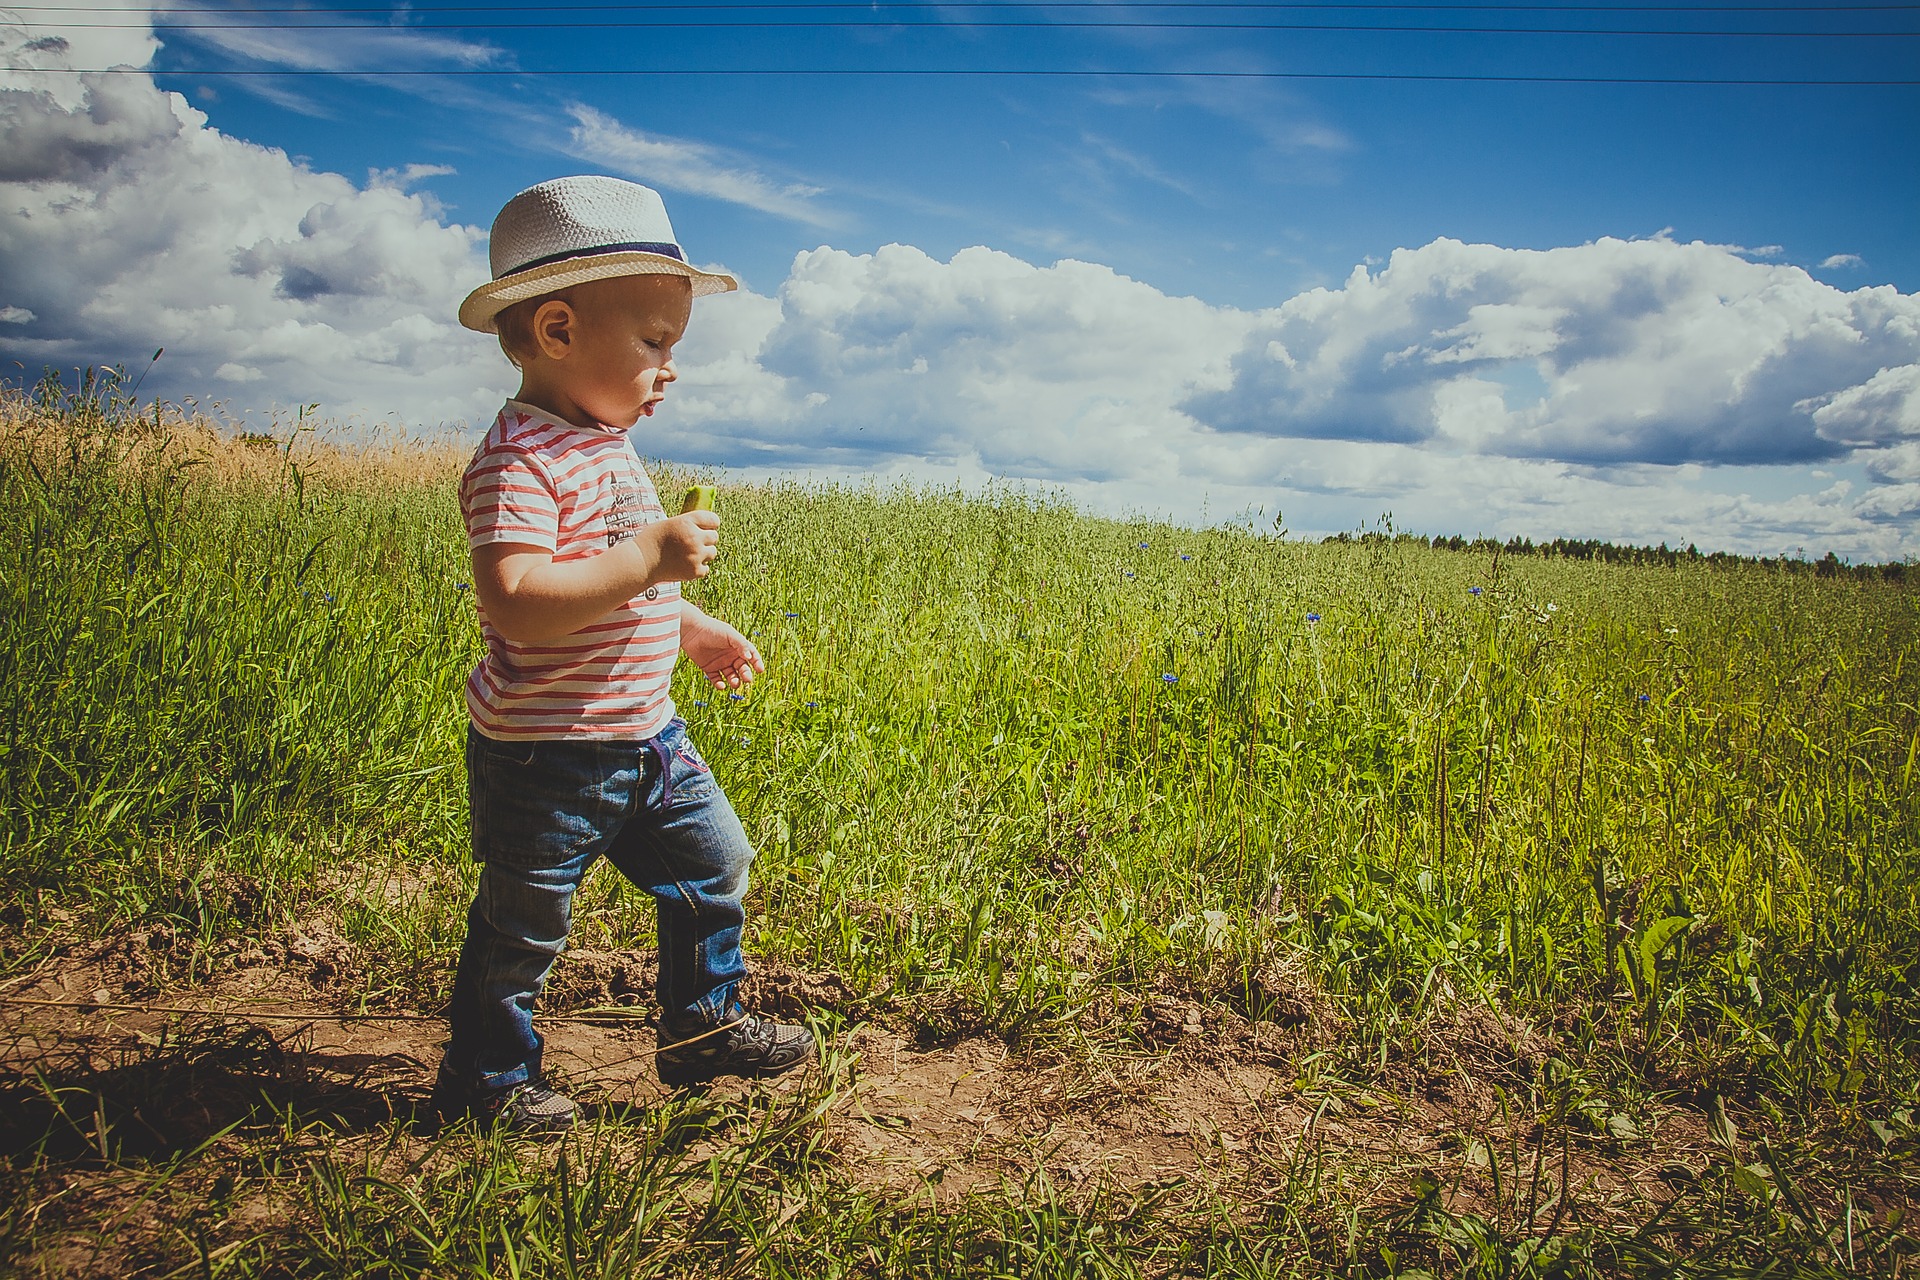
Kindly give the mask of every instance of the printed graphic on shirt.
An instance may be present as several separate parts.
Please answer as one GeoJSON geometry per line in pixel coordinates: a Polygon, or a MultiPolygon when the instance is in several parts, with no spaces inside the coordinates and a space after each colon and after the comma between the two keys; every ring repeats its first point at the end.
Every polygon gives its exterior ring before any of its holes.
{"type": "Polygon", "coordinates": [[[652,521],[644,512],[642,496],[637,488],[623,482],[623,478],[616,475],[613,479],[608,508],[605,517],[606,528],[605,541],[608,548],[632,537],[641,526],[652,521]]]}

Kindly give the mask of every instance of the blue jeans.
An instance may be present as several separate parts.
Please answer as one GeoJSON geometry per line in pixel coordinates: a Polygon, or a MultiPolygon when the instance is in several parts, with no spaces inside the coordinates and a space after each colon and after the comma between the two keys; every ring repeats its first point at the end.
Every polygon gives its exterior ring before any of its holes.
{"type": "Polygon", "coordinates": [[[451,1034],[443,1076],[480,1097],[541,1076],[542,1037],[533,1028],[533,1007],[569,933],[572,900],[590,867],[602,856],[658,903],[658,990],[663,1020],[677,1026],[717,1023],[729,1015],[734,985],[746,974],[740,947],[748,869],[755,853],[737,816],[677,717],[654,739],[497,742],[470,728],[466,749],[474,856],[483,866],[458,964],[450,1010],[451,1034]]]}

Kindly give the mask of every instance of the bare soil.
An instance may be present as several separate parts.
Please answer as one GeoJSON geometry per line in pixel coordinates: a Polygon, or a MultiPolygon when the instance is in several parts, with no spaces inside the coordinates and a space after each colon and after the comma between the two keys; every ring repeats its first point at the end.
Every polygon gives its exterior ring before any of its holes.
{"type": "MultiPolygon", "coordinates": [[[[746,997],[768,1013],[843,1015],[827,1055],[844,1077],[823,1136],[851,1179],[948,1200],[1006,1179],[1017,1187],[1041,1173],[1059,1190],[1160,1188],[1195,1182],[1256,1200],[1283,1177],[1312,1175],[1370,1213],[1391,1215],[1436,1192],[1449,1210],[1512,1218],[1519,1202],[1510,1177],[1497,1196],[1491,1164],[1533,1172],[1529,1205],[1558,1222],[1640,1222],[1699,1178],[1717,1154],[1700,1114],[1676,1105],[1644,1111],[1620,1131],[1574,1136],[1515,1105],[1552,1045],[1546,1033],[1486,1009],[1454,1008],[1428,1029],[1419,1058],[1390,1064],[1362,1084],[1326,1072],[1341,1031],[1325,1000],[1298,986],[1267,1004],[1280,1020],[1253,1022],[1219,1005],[1168,994],[1086,1015],[1136,1018],[1138,1047],[1124,1051],[1057,1040],[1024,1044],[970,1031],[964,1014],[936,1007],[901,1016],[864,1016],[837,975],[760,963],[746,997]]],[[[383,1134],[393,1159],[412,1160],[432,1139],[426,1100],[445,1030],[433,1009],[359,1011],[351,1006],[352,947],[316,925],[228,958],[208,980],[168,984],[164,936],[71,946],[0,990],[0,1142],[11,1157],[35,1148],[67,1162],[34,1195],[64,1197],[60,1218],[118,1230],[114,1267],[134,1269],[141,1240],[164,1226],[123,1203],[115,1167],[127,1157],[161,1157],[234,1141],[252,1125],[279,1125],[286,1116],[331,1127],[342,1145],[383,1134]],[[117,1160],[86,1160],[104,1122],[118,1144],[117,1160]]],[[[563,957],[543,1005],[551,1075],[581,1100],[603,1107],[654,1108],[669,1096],[652,1071],[650,952],[578,950],[563,957]]],[[[100,1274],[106,1231],[81,1225],[69,1260],[38,1256],[48,1274],[100,1274]]],[[[802,1083],[715,1086],[739,1092],[801,1088],[802,1083]]]]}

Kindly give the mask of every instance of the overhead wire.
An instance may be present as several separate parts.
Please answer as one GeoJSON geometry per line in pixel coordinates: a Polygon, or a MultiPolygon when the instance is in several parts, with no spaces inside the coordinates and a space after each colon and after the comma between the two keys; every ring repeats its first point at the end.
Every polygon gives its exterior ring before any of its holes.
{"type": "MultiPolygon", "coordinates": [[[[1920,38],[1920,30],[1780,30],[1477,25],[1137,20],[1058,21],[1038,15],[1097,7],[1077,0],[957,0],[949,5],[908,2],[880,6],[848,3],[788,4],[766,3],[557,5],[542,11],[539,21],[410,22],[393,26],[359,22],[240,22],[227,19],[277,14],[303,18],[393,11],[369,6],[160,7],[143,23],[87,23],[85,29],[146,29],[177,33],[240,31],[353,31],[400,36],[426,32],[659,29],[746,32],[766,30],[931,31],[964,30],[1233,32],[1454,35],[1839,40],[1920,38]],[[710,17],[607,21],[554,20],[554,14],[722,12],[752,13],[857,10],[861,18],[715,20],[710,17]],[[954,11],[1035,14],[1024,20],[952,18],[954,11]],[[160,14],[189,14],[191,21],[152,21],[160,14]]],[[[1905,87],[1920,81],[1898,77],[1513,75],[1458,73],[1317,72],[1029,67],[814,67],[608,68],[574,67],[555,70],[471,65],[455,67],[186,67],[153,69],[159,73],[214,77],[290,76],[413,77],[419,76],[622,77],[673,75],[726,76],[1061,77],[1664,85],[1905,87]]],[[[1267,3],[1250,0],[1175,0],[1134,6],[1134,11],[1281,12],[1300,11],[1463,13],[1658,13],[1676,15],[1920,12],[1920,4],[1790,5],[1538,5],[1267,3]]],[[[412,17],[501,13],[524,17],[525,9],[496,5],[460,5],[411,10],[412,17]]],[[[149,73],[143,68],[0,67],[9,74],[94,74],[149,73]]],[[[11,6],[15,14],[126,13],[112,6],[11,6]]],[[[69,25],[51,22],[22,22],[16,28],[39,29],[69,25]]]]}
{"type": "Polygon", "coordinates": [[[203,78],[294,77],[393,78],[404,77],[494,77],[561,78],[844,76],[853,77],[1023,77],[1333,81],[1762,87],[1920,87],[1920,79],[1888,78],[1734,78],[1372,73],[1069,68],[587,68],[531,69],[480,67],[474,68],[147,68],[124,66],[91,68],[0,67],[0,74],[166,75],[203,78]]]}
{"type": "MultiPolygon", "coordinates": [[[[87,23],[87,30],[159,30],[170,31],[283,30],[292,31],[351,30],[405,33],[426,31],[603,30],[637,29],[747,31],[776,30],[951,31],[955,30],[1257,32],[1385,33],[1578,36],[1836,39],[1920,37],[1920,30],[1849,31],[1535,27],[1380,24],[1097,21],[915,21],[911,22],[826,20],[719,21],[701,20],[563,21],[542,19],[517,22],[411,22],[394,27],[360,22],[278,22],[270,23],[157,21],[132,23],[87,23]]],[[[65,29],[70,23],[46,21],[9,24],[26,29],[65,29]]]]}
{"type": "MultiPolygon", "coordinates": [[[[1133,10],[1196,10],[1495,12],[1718,14],[1727,13],[1784,14],[1854,12],[1920,12],[1920,4],[1902,3],[1831,5],[1643,5],[1601,4],[1568,5],[1434,4],[1273,3],[1266,0],[1170,0],[1166,3],[1144,3],[1128,6],[1133,10]]],[[[859,3],[567,4],[545,6],[540,12],[723,12],[821,10],[844,10],[880,14],[895,12],[1036,11],[1112,8],[1110,0],[955,0],[951,3],[908,2],[884,4],[859,3]]],[[[155,6],[142,11],[154,14],[368,13],[395,16],[392,5],[364,6],[194,6],[155,6]]],[[[124,13],[129,9],[123,5],[8,5],[9,12],[124,13]]],[[[435,5],[408,13],[525,13],[524,5],[435,5]]]]}

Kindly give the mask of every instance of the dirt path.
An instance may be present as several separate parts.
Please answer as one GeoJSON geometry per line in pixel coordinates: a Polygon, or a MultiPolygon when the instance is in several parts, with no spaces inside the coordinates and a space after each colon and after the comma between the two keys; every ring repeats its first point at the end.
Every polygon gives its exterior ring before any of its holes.
{"type": "MultiPolygon", "coordinates": [[[[1491,1196],[1486,1154],[1502,1137],[1490,1090],[1463,1060],[1411,1091],[1314,1079],[1303,1035],[1178,1003],[1149,1011],[1171,1044],[1125,1053],[1014,1046],[978,1035],[929,1046],[893,1025],[849,1023],[827,1048],[840,1087],[824,1124],[850,1175],[876,1186],[956,1196],[980,1185],[1042,1173],[1057,1187],[1150,1186],[1200,1179],[1225,1187],[1258,1185],[1310,1159],[1358,1201],[1389,1204],[1430,1175],[1463,1212],[1491,1196]]],[[[212,982],[167,990],[127,968],[125,943],[79,949],[0,990],[0,1092],[30,1104],[51,1085],[104,1110],[123,1142],[159,1151],[189,1148],[269,1099],[352,1134],[408,1119],[424,1130],[426,1100],[445,1024],[423,1010],[355,1019],[327,983],[344,969],[327,938],[294,934],[278,956],[247,957],[212,982]]],[[[552,1075],[581,1099],[607,1106],[657,1107],[669,1096],[652,1071],[653,1034],[640,999],[653,978],[648,953],[578,951],[565,958],[544,1006],[552,1075]]],[[[1586,1142],[1564,1151],[1569,1212],[1608,1216],[1665,1199],[1673,1166],[1703,1167],[1710,1155],[1698,1119],[1676,1111],[1664,1118],[1657,1143],[1586,1142]]],[[[835,976],[761,965],[752,995],[759,1007],[782,1013],[833,1007],[847,995],[835,976]]],[[[0,1123],[10,1145],[31,1140],[45,1105],[0,1123]]]]}

